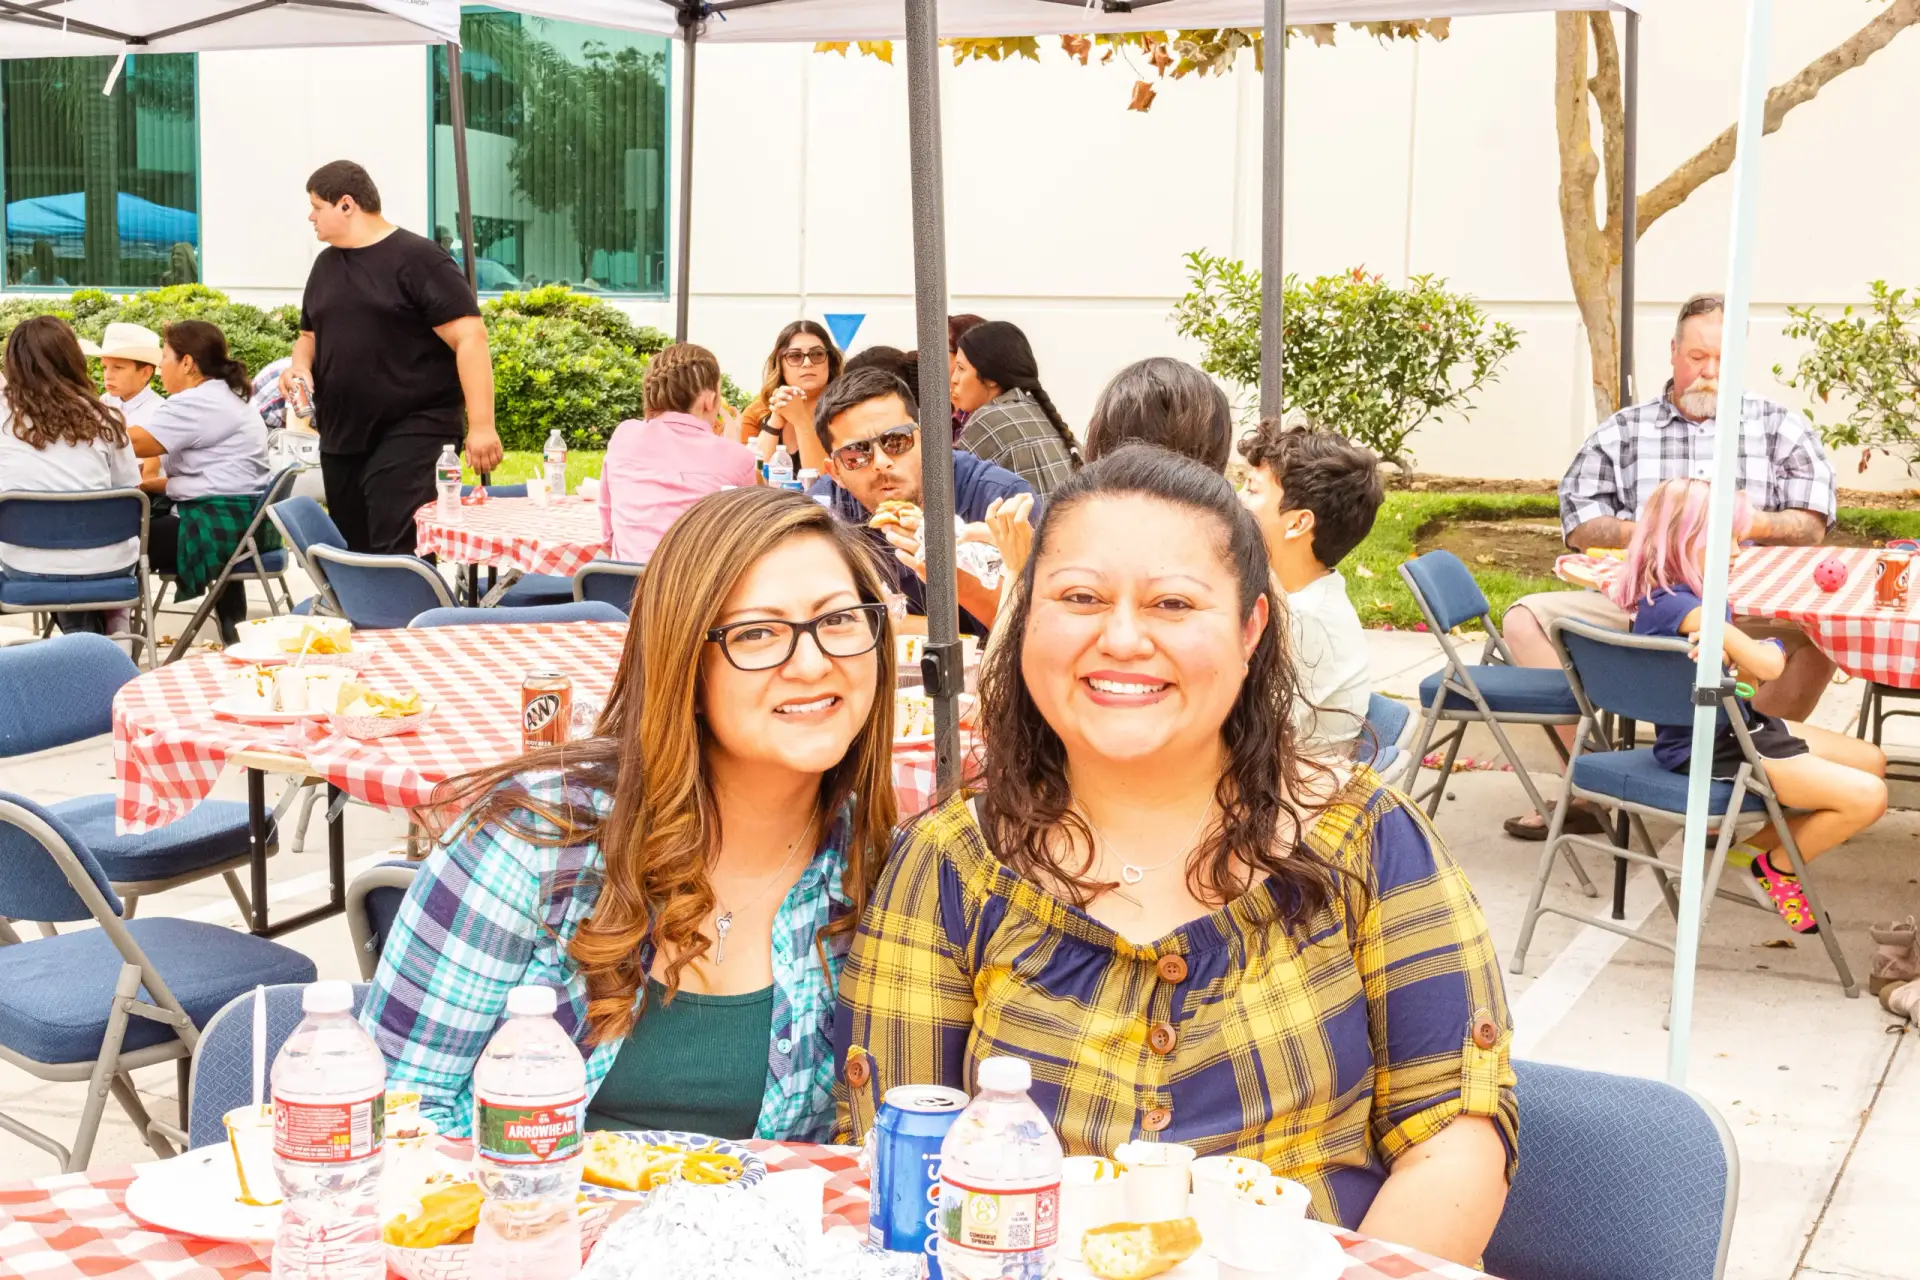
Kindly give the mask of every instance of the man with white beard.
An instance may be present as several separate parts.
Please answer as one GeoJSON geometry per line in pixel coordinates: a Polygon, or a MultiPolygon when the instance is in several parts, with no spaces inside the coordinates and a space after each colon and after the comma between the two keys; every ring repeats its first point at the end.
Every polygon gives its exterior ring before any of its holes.
{"type": "MultiPolygon", "coordinates": [[[[1691,297],[1681,308],[1671,349],[1672,377],[1657,400],[1621,409],[1589,436],[1565,473],[1558,491],[1565,542],[1576,551],[1627,547],[1641,508],[1659,484],[1674,477],[1711,478],[1725,302],[1717,293],[1691,297]]],[[[1835,474],[1805,414],[1750,393],[1744,397],[1735,483],[1748,494],[1754,513],[1749,540],[1761,544],[1810,545],[1821,543],[1836,511],[1835,474]]],[[[1626,612],[1596,591],[1539,592],[1511,605],[1502,623],[1503,636],[1520,666],[1559,666],[1546,634],[1552,619],[1570,617],[1624,631],[1631,625],[1626,612]]],[[[1788,660],[1783,676],[1764,685],[1752,701],[1756,710],[1797,722],[1808,718],[1834,674],[1835,664],[1797,628],[1768,619],[1737,619],[1739,628],[1754,637],[1781,641],[1788,660]]],[[[1506,820],[1507,834],[1524,840],[1544,840],[1546,828],[1537,813],[1506,820]]],[[[1591,833],[1601,829],[1596,816],[1577,807],[1568,817],[1567,831],[1591,833]]]]}

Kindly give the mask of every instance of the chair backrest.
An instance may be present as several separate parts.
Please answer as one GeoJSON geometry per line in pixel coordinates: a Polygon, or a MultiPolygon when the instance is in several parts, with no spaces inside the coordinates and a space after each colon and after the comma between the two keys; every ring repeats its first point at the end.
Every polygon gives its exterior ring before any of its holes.
{"type": "Polygon", "coordinates": [[[412,556],[362,554],[316,543],[307,553],[310,560],[322,566],[326,584],[343,615],[357,628],[365,630],[404,628],[418,615],[432,609],[453,607],[454,602],[444,581],[432,567],[412,556]]]}
{"type": "Polygon", "coordinates": [[[347,887],[347,906],[348,924],[363,978],[372,979],[403,900],[415,881],[422,864],[404,860],[390,860],[379,864],[360,874],[347,887]]]}
{"type": "Polygon", "coordinates": [[[133,538],[140,539],[141,554],[145,553],[149,516],[149,497],[137,488],[65,493],[20,491],[0,492],[0,542],[38,549],[78,550],[111,546],[133,538]]]}
{"type": "Polygon", "coordinates": [[[309,496],[293,496],[269,505],[269,515],[284,537],[304,559],[314,545],[322,545],[346,549],[344,536],[321,505],[309,496]]]}
{"type": "Polygon", "coordinates": [[[1370,695],[1365,723],[1355,745],[1354,758],[1361,763],[1371,763],[1386,749],[1397,745],[1411,717],[1411,710],[1403,703],[1375,692],[1370,695]]]}
{"type": "MultiPolygon", "coordinates": [[[[188,1136],[190,1149],[225,1142],[224,1113],[251,1102],[252,1082],[252,995],[250,991],[224,1005],[203,1028],[193,1057],[189,1088],[188,1136]]],[[[268,1064],[301,1021],[302,984],[266,986],[266,1060],[268,1064]]],[[[357,1015],[367,996],[367,984],[355,984],[353,1010],[357,1015]]]]}
{"type": "Polygon", "coordinates": [[[629,613],[639,580],[644,575],[645,565],[641,563],[601,559],[590,562],[576,573],[574,580],[575,601],[597,601],[613,605],[624,613],[629,613]]]}
{"type": "MultiPolygon", "coordinates": [[[[499,484],[486,486],[489,497],[496,498],[523,498],[527,496],[527,484],[523,482],[512,484],[499,484]]],[[[463,484],[461,491],[463,496],[470,495],[477,486],[463,484]]]]}
{"type": "Polygon", "coordinates": [[[1723,1273],[1738,1190],[1739,1162],[1732,1136],[1720,1114],[1697,1096],[1659,1081],[1517,1061],[1520,1147],[1517,1173],[1484,1261],[1487,1272],[1511,1280],[1717,1280],[1723,1273]]]}
{"type": "Polygon", "coordinates": [[[550,605],[495,608],[441,608],[431,609],[415,617],[409,625],[411,630],[447,626],[528,623],[628,622],[627,614],[614,606],[595,601],[575,602],[550,605]]]}
{"type": "Polygon", "coordinates": [[[1438,549],[1400,565],[1400,572],[1432,626],[1441,632],[1447,632],[1464,622],[1485,617],[1490,611],[1489,603],[1468,568],[1450,551],[1438,549]]]}
{"type": "Polygon", "coordinates": [[[117,918],[124,908],[90,850],[61,819],[37,803],[13,792],[0,791],[0,918],[55,923],[95,920],[99,917],[76,886],[76,879],[91,880],[107,913],[117,918]]]}
{"type": "Polygon", "coordinates": [[[1584,712],[1603,711],[1651,725],[1690,725],[1694,719],[1691,692],[1697,667],[1687,655],[1689,644],[1683,639],[1631,635],[1574,619],[1555,619],[1548,632],[1584,712]]]}
{"type": "Polygon", "coordinates": [[[78,742],[111,732],[111,705],[119,689],[139,674],[134,662],[112,641],[102,635],[73,633],[38,643],[0,648],[0,759],[78,742]]]}

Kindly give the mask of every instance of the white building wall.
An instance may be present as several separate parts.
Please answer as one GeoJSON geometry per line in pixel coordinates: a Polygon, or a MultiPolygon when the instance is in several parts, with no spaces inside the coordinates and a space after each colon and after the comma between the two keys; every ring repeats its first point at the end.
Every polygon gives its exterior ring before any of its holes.
{"type": "MultiPolygon", "coordinates": [[[[1583,335],[1571,300],[1557,209],[1550,16],[1457,20],[1446,43],[1386,46],[1349,31],[1329,50],[1298,41],[1290,52],[1286,263],[1304,275],[1361,265],[1393,276],[1437,272],[1524,331],[1523,343],[1470,422],[1430,427],[1413,441],[1423,470],[1450,475],[1556,477],[1593,422],[1583,335]]],[[[1181,255],[1193,248],[1258,256],[1260,87],[1250,59],[1228,78],[1163,82],[1151,113],[1123,110],[1135,73],[1124,61],[1083,69],[1049,47],[1041,63],[970,64],[943,72],[950,308],[1016,320],[1032,337],[1047,385],[1071,421],[1080,422],[1114,370],[1147,354],[1195,355],[1173,332],[1168,313],[1184,286],[1181,255]]],[[[817,55],[805,46],[704,46],[699,57],[692,330],[743,384],[754,383],[775,329],[800,314],[867,312],[855,344],[914,345],[904,69],[864,58],[817,55]]],[[[295,299],[314,251],[300,183],[319,162],[348,155],[370,167],[397,222],[427,234],[427,57],[419,48],[225,53],[201,58],[202,181],[207,279],[237,296],[269,303],[295,299]]],[[[1766,146],[1757,264],[1753,385],[1793,402],[1771,370],[1797,353],[1780,334],[1787,304],[1861,301],[1872,278],[1920,285],[1920,170],[1902,160],[1900,122],[1920,118],[1920,33],[1911,32],[1794,113],[1766,146]]],[[[1640,184],[1646,190],[1733,119],[1744,3],[1690,0],[1656,6],[1644,23],[1640,184]]],[[[1663,382],[1672,311],[1688,293],[1725,285],[1729,182],[1718,178],[1641,239],[1638,361],[1643,395],[1663,382]]],[[[1783,80],[1872,16],[1866,5],[1779,0],[1772,80],[1783,80]]],[[[1864,476],[1841,459],[1845,483],[1906,488],[1905,473],[1881,460],[1864,476]]],[[[623,302],[639,319],[671,329],[670,302],[623,302]]]]}

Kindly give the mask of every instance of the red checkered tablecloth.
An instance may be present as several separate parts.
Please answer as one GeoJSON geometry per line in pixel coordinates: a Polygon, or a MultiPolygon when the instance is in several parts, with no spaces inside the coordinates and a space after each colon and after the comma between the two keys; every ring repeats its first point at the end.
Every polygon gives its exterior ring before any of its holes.
{"type": "MultiPolygon", "coordinates": [[[[223,1244],[150,1228],[133,1219],[125,1208],[125,1192],[136,1176],[131,1168],[124,1167],[85,1174],[61,1175],[0,1187],[0,1275],[32,1280],[235,1280],[269,1273],[264,1250],[249,1245],[223,1244]]],[[[827,1169],[823,1225],[828,1231],[842,1225],[865,1231],[869,1194],[854,1149],[756,1141],[749,1143],[775,1172],[811,1166],[827,1169]]],[[[1335,1233],[1349,1260],[1342,1280],[1485,1280],[1478,1271],[1350,1233],[1335,1233]]]]}
{"type": "Polygon", "coordinates": [[[603,531],[597,504],[575,495],[541,506],[526,498],[491,499],[483,504],[463,505],[459,524],[442,524],[437,518],[437,503],[428,503],[415,513],[417,553],[456,563],[568,576],[607,552],[609,541],[603,531]]]}
{"type": "MultiPolygon", "coordinates": [[[[1876,551],[1868,548],[1807,547],[1755,547],[1743,549],[1734,561],[1729,581],[1729,602],[1736,616],[1780,619],[1800,627],[1839,667],[1854,676],[1902,688],[1920,688],[1920,588],[1912,591],[1905,609],[1877,608],[1874,587],[1876,551]],[[1843,561],[1849,569],[1845,583],[1835,592],[1825,592],[1813,581],[1813,568],[1828,557],[1843,561]]],[[[1610,581],[1621,566],[1611,558],[1567,555],[1555,562],[1558,576],[1581,587],[1610,581]]]]}

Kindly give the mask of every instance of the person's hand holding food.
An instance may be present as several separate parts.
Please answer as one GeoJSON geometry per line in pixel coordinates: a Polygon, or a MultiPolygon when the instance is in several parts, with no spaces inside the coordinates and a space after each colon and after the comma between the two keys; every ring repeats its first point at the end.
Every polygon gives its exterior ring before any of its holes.
{"type": "Polygon", "coordinates": [[[918,505],[900,500],[888,500],[880,504],[868,521],[869,527],[880,530],[894,548],[898,559],[913,570],[924,581],[926,577],[924,558],[923,513],[918,505]]]}
{"type": "Polygon", "coordinates": [[[1031,520],[1034,498],[1032,494],[1022,493],[994,500],[987,508],[985,522],[994,544],[1000,551],[1004,564],[1004,574],[1009,579],[1018,578],[1031,554],[1033,535],[1031,520]]]}

